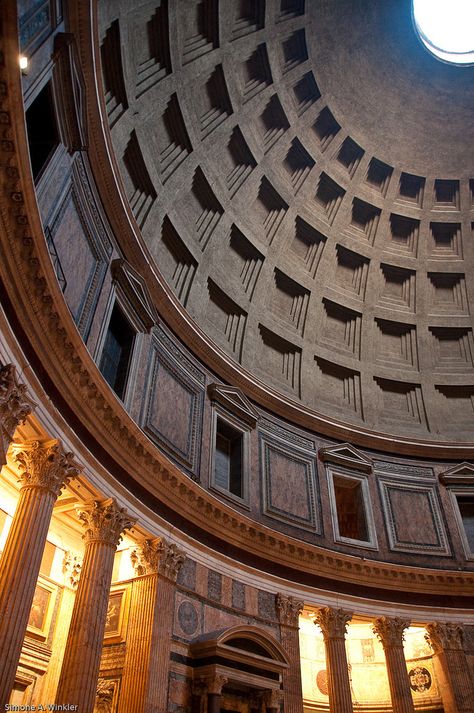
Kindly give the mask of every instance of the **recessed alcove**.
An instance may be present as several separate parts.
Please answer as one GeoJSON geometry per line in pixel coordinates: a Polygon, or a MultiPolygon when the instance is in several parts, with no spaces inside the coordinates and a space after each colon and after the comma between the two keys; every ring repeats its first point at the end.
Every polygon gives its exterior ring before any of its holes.
{"type": "Polygon", "coordinates": [[[388,264],[381,264],[381,270],[383,278],[382,290],[379,303],[393,309],[406,311],[415,312],[415,271],[388,264]]]}
{"type": "Polygon", "coordinates": [[[357,198],[354,198],[352,204],[351,221],[350,226],[353,232],[357,235],[365,238],[371,244],[373,244],[377,230],[381,209],[357,198]]]}
{"type": "Polygon", "coordinates": [[[272,83],[272,77],[266,45],[262,43],[257,47],[241,65],[240,73],[241,77],[243,100],[244,102],[248,101],[272,83]]]}
{"type": "Polygon", "coordinates": [[[264,257],[256,248],[235,225],[232,225],[230,233],[230,240],[229,244],[230,252],[230,258],[237,268],[236,272],[244,290],[251,300],[264,259],[264,257]]]}
{"type": "Polygon", "coordinates": [[[431,245],[431,257],[438,260],[463,259],[461,223],[450,223],[430,222],[430,228],[431,236],[432,240],[431,245]]]}
{"type": "Polygon", "coordinates": [[[232,27],[232,35],[233,39],[238,38],[261,29],[264,25],[265,15],[265,0],[240,0],[235,4],[234,17],[234,21],[232,27]]]}
{"type": "Polygon", "coordinates": [[[262,239],[267,243],[271,244],[288,208],[287,204],[264,175],[260,183],[258,194],[253,207],[255,216],[263,231],[262,239]]]}
{"type": "Polygon", "coordinates": [[[417,205],[421,208],[423,204],[424,189],[425,183],[425,178],[404,172],[402,172],[400,176],[399,187],[399,200],[405,202],[417,205]]]}
{"type": "Polygon", "coordinates": [[[337,245],[336,252],[337,261],[335,275],[335,283],[339,288],[352,294],[362,300],[364,300],[367,281],[368,271],[370,260],[348,249],[341,245],[337,245]]]}

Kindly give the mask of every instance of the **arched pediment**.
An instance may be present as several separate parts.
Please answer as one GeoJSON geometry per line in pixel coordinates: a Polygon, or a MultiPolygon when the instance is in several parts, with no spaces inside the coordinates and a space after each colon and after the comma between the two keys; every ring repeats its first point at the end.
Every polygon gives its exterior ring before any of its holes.
{"type": "Polygon", "coordinates": [[[282,646],[271,634],[257,627],[246,625],[240,625],[218,630],[201,635],[190,644],[190,653],[194,661],[194,667],[199,669],[203,663],[212,660],[224,661],[229,670],[245,666],[258,667],[262,676],[268,675],[273,678],[280,675],[290,665],[287,656],[282,646]]]}

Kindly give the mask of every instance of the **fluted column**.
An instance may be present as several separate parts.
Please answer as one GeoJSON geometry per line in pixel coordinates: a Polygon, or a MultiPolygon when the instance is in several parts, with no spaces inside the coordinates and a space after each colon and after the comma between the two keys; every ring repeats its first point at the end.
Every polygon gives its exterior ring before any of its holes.
{"type": "Polygon", "coordinates": [[[152,541],[146,540],[141,547],[132,553],[132,560],[138,577],[133,581],[132,588],[127,642],[118,709],[118,713],[153,713],[165,710],[167,703],[166,699],[167,687],[164,683],[168,678],[169,652],[164,650],[165,642],[170,642],[174,604],[174,588],[177,575],[185,557],[176,545],[168,543],[163,539],[152,541]]]}
{"type": "Polygon", "coordinates": [[[8,703],[14,680],[28,621],[54,504],[63,486],[79,472],[71,453],[64,453],[59,442],[54,440],[43,443],[35,442],[13,446],[13,460],[17,465],[20,472],[20,495],[0,563],[0,704],[8,703]]]}
{"type": "Polygon", "coordinates": [[[57,704],[69,703],[78,706],[78,713],[92,713],[94,707],[111,580],[115,550],[121,539],[123,531],[133,525],[124,509],[118,507],[113,498],[105,501],[93,501],[84,505],[77,513],[84,526],[85,553],[75,600],[56,697],[57,704]]]}
{"type": "Polygon", "coordinates": [[[380,640],[384,649],[390,690],[393,713],[414,713],[414,707],[403,647],[403,639],[404,631],[411,623],[400,618],[379,617],[374,623],[373,630],[380,640]]]}
{"type": "Polygon", "coordinates": [[[326,652],[326,662],[328,677],[328,692],[330,709],[331,713],[353,713],[352,701],[345,642],[346,627],[353,614],[342,609],[333,609],[329,607],[320,609],[315,619],[315,623],[319,625],[323,634],[326,652]]]}
{"type": "Polygon", "coordinates": [[[434,623],[427,625],[427,639],[434,652],[433,659],[441,696],[445,713],[474,713],[474,685],[463,645],[463,631],[461,626],[453,623],[434,623]]]}
{"type": "Polygon", "coordinates": [[[0,366],[0,469],[6,462],[6,453],[17,427],[24,422],[35,406],[34,402],[27,396],[27,386],[19,382],[17,377],[15,365],[11,364],[0,366]]]}
{"type": "Polygon", "coordinates": [[[303,704],[299,640],[299,616],[305,603],[291,597],[278,593],[276,599],[276,607],[280,621],[281,643],[288,657],[289,663],[289,669],[285,670],[282,675],[285,713],[303,713],[303,704]]]}

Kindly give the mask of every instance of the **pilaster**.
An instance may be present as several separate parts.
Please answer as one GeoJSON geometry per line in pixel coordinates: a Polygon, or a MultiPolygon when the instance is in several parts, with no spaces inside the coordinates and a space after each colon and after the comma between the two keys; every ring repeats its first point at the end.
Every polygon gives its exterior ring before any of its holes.
{"type": "Polygon", "coordinates": [[[130,612],[130,620],[127,637],[127,644],[118,709],[118,713],[141,713],[165,710],[167,703],[167,688],[169,660],[169,645],[172,629],[172,620],[174,608],[174,588],[178,571],[184,560],[184,555],[175,545],[166,543],[162,538],[154,541],[147,540],[136,550],[132,553],[132,560],[137,576],[132,585],[130,612]]]}
{"type": "Polygon", "coordinates": [[[288,657],[289,663],[289,669],[284,672],[282,677],[284,694],[285,713],[303,713],[303,706],[299,638],[299,616],[304,606],[304,602],[278,592],[276,599],[276,607],[280,622],[281,643],[288,657]]]}
{"type": "Polygon", "coordinates": [[[438,623],[426,625],[427,634],[426,638],[435,653],[433,659],[437,678],[439,683],[441,696],[445,713],[474,713],[474,685],[463,645],[463,627],[454,623],[438,623]]]}

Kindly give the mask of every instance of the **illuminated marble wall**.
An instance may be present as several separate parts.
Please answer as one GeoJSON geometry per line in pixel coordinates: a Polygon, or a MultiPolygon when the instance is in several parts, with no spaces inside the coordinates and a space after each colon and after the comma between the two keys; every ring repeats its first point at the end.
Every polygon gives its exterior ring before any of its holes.
{"type": "MultiPolygon", "coordinates": [[[[383,649],[381,644],[372,631],[372,623],[356,621],[349,625],[346,643],[347,656],[350,668],[351,686],[353,703],[360,711],[366,707],[371,710],[391,710],[390,692],[383,649]]],[[[306,710],[327,711],[328,705],[326,663],[324,643],[321,631],[312,621],[313,613],[305,610],[300,619],[300,640],[301,666],[304,702],[306,710]]],[[[405,654],[415,708],[434,707],[441,704],[439,692],[433,667],[431,650],[424,638],[425,630],[420,627],[410,627],[405,634],[405,654]]]]}

